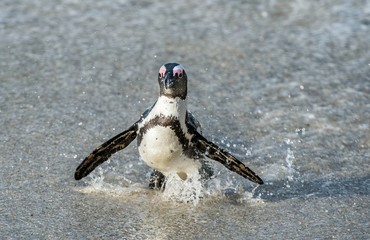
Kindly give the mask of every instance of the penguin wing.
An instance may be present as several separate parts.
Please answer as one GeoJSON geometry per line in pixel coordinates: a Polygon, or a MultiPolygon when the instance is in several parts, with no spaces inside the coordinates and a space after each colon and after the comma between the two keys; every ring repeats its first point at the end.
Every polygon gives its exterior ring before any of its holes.
{"type": "Polygon", "coordinates": [[[152,106],[148,108],[142,113],[140,119],[136,122],[138,123],[142,121],[143,119],[147,117],[157,102],[157,100],[152,106]]]}
{"type": "Polygon", "coordinates": [[[83,161],[77,168],[74,176],[76,180],[79,180],[86,176],[90,173],[98,166],[107,160],[108,160],[111,155],[123,149],[127,146],[136,138],[137,134],[137,122],[127,130],[117,135],[101,145],[94,150],[90,155],[86,157],[83,161]]]}
{"type": "Polygon", "coordinates": [[[186,120],[186,122],[188,126],[189,127],[197,131],[198,133],[202,133],[201,126],[201,124],[199,122],[193,115],[190,111],[187,111],[186,120]]]}
{"type": "Polygon", "coordinates": [[[253,182],[260,184],[263,184],[263,180],[256,174],[235,157],[231,154],[226,151],[215,144],[209,141],[194,129],[191,129],[194,131],[191,131],[194,135],[191,141],[192,141],[198,151],[199,151],[209,158],[219,162],[227,168],[232,171],[248,179],[253,182]]]}

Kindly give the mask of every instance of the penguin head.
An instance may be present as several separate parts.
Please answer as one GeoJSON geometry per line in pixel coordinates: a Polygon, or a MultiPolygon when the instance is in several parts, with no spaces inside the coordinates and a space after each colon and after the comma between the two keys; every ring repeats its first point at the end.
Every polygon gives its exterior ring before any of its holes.
{"type": "Polygon", "coordinates": [[[158,77],[158,81],[160,88],[160,94],[165,96],[174,98],[178,97],[184,100],[187,95],[187,75],[184,69],[180,64],[176,63],[165,63],[159,70],[158,77]]]}

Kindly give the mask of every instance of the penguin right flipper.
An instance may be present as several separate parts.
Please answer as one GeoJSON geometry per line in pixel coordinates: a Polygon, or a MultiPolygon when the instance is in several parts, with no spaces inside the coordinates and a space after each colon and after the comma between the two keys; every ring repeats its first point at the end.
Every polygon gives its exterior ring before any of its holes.
{"type": "Polygon", "coordinates": [[[204,154],[207,157],[214,160],[219,162],[227,168],[232,171],[248,179],[253,182],[260,184],[263,184],[263,180],[256,174],[235,157],[231,154],[226,151],[215,144],[209,141],[196,131],[193,131],[194,136],[192,140],[193,144],[196,146],[197,150],[204,154]]]}
{"type": "Polygon", "coordinates": [[[137,125],[136,123],[127,130],[117,135],[109,140],[98,147],[87,157],[84,160],[77,168],[74,176],[76,180],[79,180],[86,176],[90,173],[98,166],[107,160],[108,160],[111,155],[125,148],[136,138],[137,134],[137,125]]]}

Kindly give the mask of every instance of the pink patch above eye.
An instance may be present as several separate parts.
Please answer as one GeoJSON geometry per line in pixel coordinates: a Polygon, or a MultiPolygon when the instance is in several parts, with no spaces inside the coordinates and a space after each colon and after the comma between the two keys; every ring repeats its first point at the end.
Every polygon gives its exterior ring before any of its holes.
{"type": "Polygon", "coordinates": [[[165,75],[166,70],[165,66],[162,66],[159,70],[159,74],[162,79],[165,75]]]}
{"type": "Polygon", "coordinates": [[[182,77],[183,75],[183,68],[179,65],[175,67],[174,66],[173,72],[173,76],[178,75],[176,76],[182,77]]]}

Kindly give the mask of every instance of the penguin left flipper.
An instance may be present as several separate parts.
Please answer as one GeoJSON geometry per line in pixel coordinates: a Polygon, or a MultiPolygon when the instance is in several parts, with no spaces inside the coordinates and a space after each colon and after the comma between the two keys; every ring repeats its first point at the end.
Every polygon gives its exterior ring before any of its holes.
{"type": "Polygon", "coordinates": [[[137,134],[137,125],[136,123],[127,130],[117,135],[109,140],[98,147],[87,157],[84,160],[77,168],[74,176],[76,180],[79,180],[86,176],[91,172],[98,166],[107,160],[113,154],[125,148],[136,138],[137,134]]]}
{"type": "Polygon", "coordinates": [[[227,168],[232,171],[248,179],[253,182],[260,184],[263,184],[263,180],[256,174],[235,157],[231,154],[226,151],[215,144],[209,141],[196,131],[193,131],[194,136],[191,140],[196,147],[198,151],[199,151],[209,158],[219,162],[227,168]]]}
{"type": "Polygon", "coordinates": [[[201,124],[200,123],[189,110],[188,112],[187,110],[186,123],[187,124],[189,128],[193,129],[199,133],[202,134],[201,124]]]}

